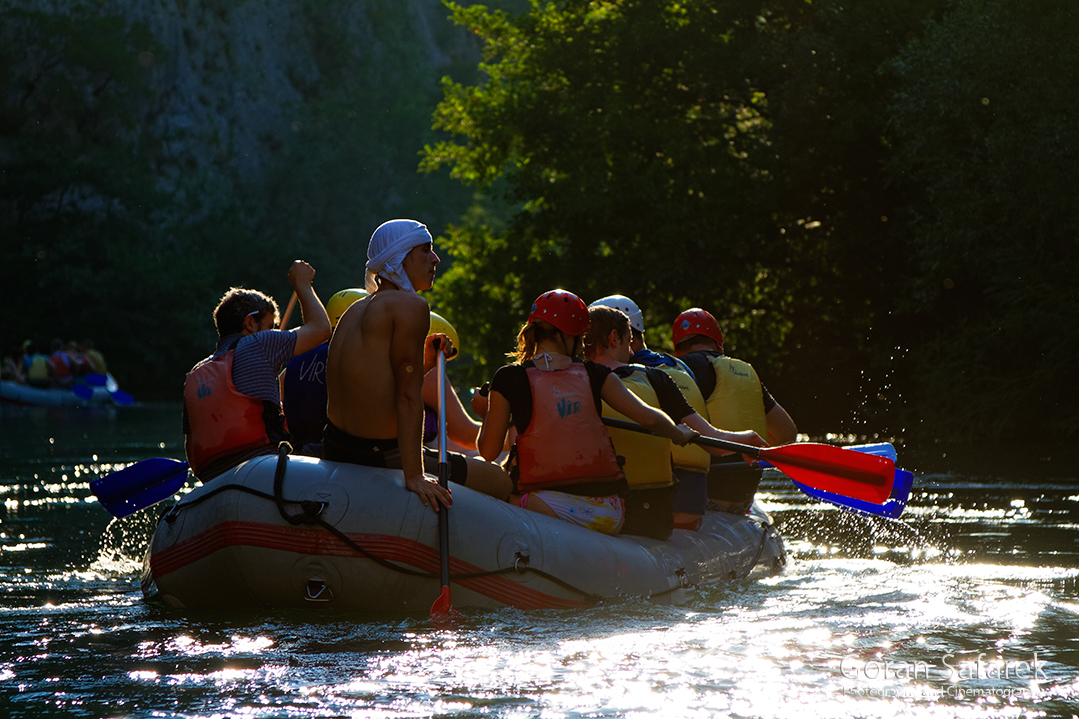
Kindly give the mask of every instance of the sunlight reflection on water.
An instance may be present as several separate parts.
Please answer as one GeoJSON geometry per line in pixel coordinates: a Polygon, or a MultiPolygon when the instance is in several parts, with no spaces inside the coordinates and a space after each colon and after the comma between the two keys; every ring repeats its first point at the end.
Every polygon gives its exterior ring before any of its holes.
{"type": "Polygon", "coordinates": [[[160,716],[165,717],[600,717],[1007,717],[1072,715],[1079,703],[1079,497],[1072,482],[1009,482],[952,475],[920,476],[906,516],[899,522],[859,516],[812,502],[783,479],[767,478],[762,491],[794,558],[783,575],[696,591],[685,606],[658,606],[636,599],[613,600],[582,611],[472,611],[449,630],[412,618],[270,611],[186,613],[146,604],[137,586],[143,551],[156,523],[156,509],[113,522],[89,497],[88,481],[149,455],[182,453],[175,406],[90,418],[50,415],[35,429],[20,428],[28,453],[10,456],[0,480],[3,525],[0,530],[0,717],[160,716]],[[1036,658],[1046,678],[949,677],[946,656],[951,666],[995,671],[1036,658]],[[920,663],[929,667],[928,677],[902,674],[920,663]]]}

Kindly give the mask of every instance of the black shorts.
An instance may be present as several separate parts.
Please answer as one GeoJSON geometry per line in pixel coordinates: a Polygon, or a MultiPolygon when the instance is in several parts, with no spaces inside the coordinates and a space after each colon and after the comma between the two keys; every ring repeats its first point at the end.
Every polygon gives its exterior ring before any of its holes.
{"type": "MultiPolygon", "coordinates": [[[[374,440],[353,436],[328,423],[325,430],[321,457],[326,460],[343,462],[381,468],[402,469],[397,438],[374,440]]],[[[457,453],[447,452],[447,457],[450,468],[450,481],[462,485],[466,485],[468,469],[465,457],[457,453]]],[[[425,473],[438,475],[438,451],[424,447],[422,452],[425,473]]]]}

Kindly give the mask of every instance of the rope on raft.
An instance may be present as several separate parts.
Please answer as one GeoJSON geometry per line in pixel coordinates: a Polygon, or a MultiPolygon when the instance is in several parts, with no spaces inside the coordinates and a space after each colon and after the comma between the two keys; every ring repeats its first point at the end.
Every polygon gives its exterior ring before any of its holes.
{"type": "MultiPolygon", "coordinates": [[[[240,491],[275,503],[283,519],[295,526],[302,524],[320,526],[328,531],[356,552],[389,570],[420,578],[439,580],[439,575],[409,568],[385,559],[369,552],[339,529],[323,519],[321,515],[329,505],[325,502],[286,499],[282,496],[284,475],[291,446],[286,442],[282,442],[279,448],[279,457],[274,480],[274,494],[268,493],[242,485],[232,484],[219,486],[192,500],[178,502],[160,516],[159,521],[175,522],[179,511],[196,505],[224,491],[240,491]],[[288,514],[284,505],[299,505],[302,511],[296,514],[288,514]]],[[[560,578],[517,561],[514,565],[493,570],[449,575],[450,579],[458,581],[505,574],[530,572],[579,595],[592,604],[600,602],[602,597],[579,588],[560,578]]],[[[762,537],[755,558],[741,578],[747,577],[754,567],[762,554],[768,537],[775,531],[773,525],[761,521],[762,537]]],[[[649,595],[659,597],[694,586],[680,586],[649,595]]]]}

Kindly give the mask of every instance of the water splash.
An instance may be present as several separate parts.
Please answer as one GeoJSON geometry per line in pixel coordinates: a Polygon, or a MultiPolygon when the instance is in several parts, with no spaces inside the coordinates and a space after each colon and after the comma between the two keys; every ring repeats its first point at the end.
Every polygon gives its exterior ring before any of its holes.
{"type": "Polygon", "coordinates": [[[156,523],[154,513],[146,511],[141,511],[120,519],[113,518],[102,532],[97,556],[90,564],[89,569],[101,575],[114,577],[127,576],[138,573],[141,568],[143,555],[150,542],[156,523]]]}

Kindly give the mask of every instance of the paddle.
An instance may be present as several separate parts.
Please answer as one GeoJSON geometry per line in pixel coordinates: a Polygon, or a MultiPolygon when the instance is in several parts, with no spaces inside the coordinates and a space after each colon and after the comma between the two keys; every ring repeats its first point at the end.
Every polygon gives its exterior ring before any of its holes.
{"type": "Polygon", "coordinates": [[[138,462],[123,469],[94,480],[90,485],[91,492],[96,496],[107,511],[119,519],[172,496],[184,485],[187,479],[188,463],[168,458],[153,458],[138,462]]]}
{"type": "MultiPolygon", "coordinates": [[[[439,597],[433,603],[430,612],[430,619],[435,622],[444,622],[458,615],[451,603],[450,591],[449,562],[450,558],[448,508],[443,506],[438,513],[440,540],[440,568],[441,590],[439,597]]],[[[446,358],[441,349],[441,338],[436,338],[433,343],[437,353],[437,370],[439,405],[439,433],[438,476],[440,487],[448,488],[449,467],[447,453],[446,373],[445,368],[446,358]]]]}
{"type": "MultiPolygon", "coordinates": [[[[894,481],[894,462],[889,458],[856,452],[829,445],[813,443],[802,443],[762,448],[706,437],[698,437],[691,441],[698,445],[728,450],[771,463],[790,477],[809,487],[819,490],[875,504],[883,503],[890,495],[894,481]]],[[[603,417],[604,424],[617,428],[651,434],[649,430],[635,423],[603,417]]]]}
{"type": "Polygon", "coordinates": [[[792,482],[804,493],[813,498],[862,513],[896,519],[900,517],[905,509],[913,483],[913,474],[909,471],[896,468],[892,492],[889,498],[882,503],[872,503],[850,498],[809,487],[792,478],[792,482]]]}
{"type": "MultiPolygon", "coordinates": [[[[896,467],[894,481],[889,498],[882,503],[872,503],[843,496],[806,486],[796,480],[792,480],[797,487],[810,497],[862,513],[896,519],[900,517],[905,509],[913,483],[913,473],[896,467]]],[[[873,443],[875,444],[849,445],[844,449],[887,457],[894,462],[898,457],[893,445],[889,443],[873,443]]],[[[765,462],[761,462],[761,466],[771,466],[765,462]]]]}
{"type": "Polygon", "coordinates": [[[297,301],[297,293],[294,291],[291,296],[286,309],[280,320],[279,329],[283,330],[286,329],[297,301]]]}
{"type": "Polygon", "coordinates": [[[106,389],[115,404],[125,406],[133,404],[135,400],[128,394],[120,390],[114,378],[109,374],[89,374],[84,377],[86,385],[74,385],[73,390],[74,394],[82,399],[89,401],[93,398],[93,387],[102,387],[106,389]]]}

